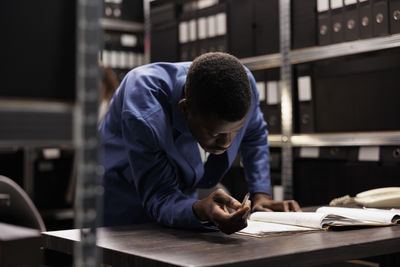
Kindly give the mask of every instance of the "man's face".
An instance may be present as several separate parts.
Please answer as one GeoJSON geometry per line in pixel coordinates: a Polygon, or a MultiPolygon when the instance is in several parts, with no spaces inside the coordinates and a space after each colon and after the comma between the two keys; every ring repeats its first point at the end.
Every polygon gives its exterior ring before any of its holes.
{"type": "Polygon", "coordinates": [[[219,155],[223,153],[229,148],[232,143],[232,141],[236,135],[245,124],[247,115],[239,121],[231,122],[225,121],[218,118],[211,113],[207,116],[195,115],[186,107],[186,110],[183,112],[188,122],[189,128],[193,136],[198,142],[203,149],[207,152],[214,154],[219,155]]]}

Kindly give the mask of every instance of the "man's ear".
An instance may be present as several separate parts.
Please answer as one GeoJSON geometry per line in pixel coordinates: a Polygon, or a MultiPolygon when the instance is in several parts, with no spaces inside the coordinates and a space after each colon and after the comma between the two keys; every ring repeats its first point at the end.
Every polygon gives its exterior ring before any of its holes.
{"type": "Polygon", "coordinates": [[[189,113],[189,109],[187,100],[186,98],[182,98],[178,103],[178,107],[181,113],[186,117],[188,117],[189,113]]]}

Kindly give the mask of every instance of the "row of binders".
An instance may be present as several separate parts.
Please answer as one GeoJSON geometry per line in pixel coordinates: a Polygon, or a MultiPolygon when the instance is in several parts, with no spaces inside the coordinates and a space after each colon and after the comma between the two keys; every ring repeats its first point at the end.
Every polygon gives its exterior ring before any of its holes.
{"type": "Polygon", "coordinates": [[[135,67],[140,66],[144,64],[144,53],[138,53],[121,51],[107,50],[103,50],[101,54],[101,58],[104,65],[113,69],[125,69],[129,70],[135,67]]]}
{"type": "Polygon", "coordinates": [[[144,45],[144,38],[143,33],[134,33],[115,31],[105,31],[103,37],[104,35],[104,48],[101,52],[99,56],[105,66],[110,67],[117,75],[120,80],[122,80],[126,73],[133,68],[141,65],[145,64],[144,45]]]}
{"type": "Polygon", "coordinates": [[[139,22],[144,22],[143,5],[143,0],[104,0],[103,5],[103,16],[106,18],[122,20],[128,21],[139,22]]]}
{"type": "Polygon", "coordinates": [[[382,36],[396,33],[400,33],[400,0],[317,0],[318,24],[318,41],[320,45],[324,45],[374,37],[382,36]]]}
{"type": "Polygon", "coordinates": [[[227,52],[227,18],[225,4],[219,4],[200,9],[199,10],[197,5],[195,8],[187,8],[183,7],[184,11],[180,17],[179,28],[179,40],[180,60],[184,61],[188,60],[192,60],[196,57],[204,53],[214,51],[227,52]]]}
{"type": "Polygon", "coordinates": [[[304,206],[310,206],[328,203],[333,199],[339,196],[349,195],[353,196],[362,191],[374,188],[399,186],[400,164],[400,146],[364,146],[360,147],[352,146],[343,146],[341,147],[299,147],[294,148],[293,153],[294,158],[293,165],[293,184],[294,198],[304,206]]]}
{"type": "MultiPolygon", "coordinates": [[[[207,0],[193,1],[183,4],[158,0],[152,2],[150,7],[152,61],[169,61],[190,60],[204,52],[213,51],[226,51],[240,58],[279,53],[279,0],[207,0]]],[[[350,41],[400,33],[400,0],[291,0],[291,47],[295,49],[350,41]]]]}
{"type": "MultiPolygon", "coordinates": [[[[398,99],[400,99],[400,92],[397,85],[398,70],[400,66],[400,49],[389,51],[384,51],[349,57],[306,64],[294,65],[293,70],[293,119],[294,131],[298,133],[366,132],[375,131],[391,131],[400,129],[400,121],[397,117],[398,111],[398,99]]],[[[268,126],[269,132],[273,134],[281,134],[281,103],[279,75],[279,69],[253,71],[259,92],[260,107],[268,126]]]]}

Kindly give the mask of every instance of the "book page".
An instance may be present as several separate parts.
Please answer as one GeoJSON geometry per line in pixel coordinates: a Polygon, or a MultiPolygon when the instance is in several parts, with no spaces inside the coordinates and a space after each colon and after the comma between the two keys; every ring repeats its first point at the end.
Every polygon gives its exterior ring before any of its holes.
{"type": "Polygon", "coordinates": [[[314,231],[317,229],[304,227],[282,224],[278,224],[258,221],[254,221],[248,220],[248,226],[237,233],[240,234],[254,236],[259,237],[271,235],[277,235],[285,233],[294,233],[301,232],[314,231]]]}
{"type": "Polygon", "coordinates": [[[369,221],[377,223],[386,224],[399,223],[400,216],[400,212],[392,211],[394,210],[372,209],[346,208],[341,207],[322,207],[317,209],[316,213],[325,213],[334,214],[354,219],[359,220],[369,221]]]}
{"type": "Polygon", "coordinates": [[[319,229],[322,229],[322,221],[326,215],[322,213],[306,212],[253,212],[248,220],[256,221],[260,221],[274,223],[292,225],[307,227],[319,229]]]}

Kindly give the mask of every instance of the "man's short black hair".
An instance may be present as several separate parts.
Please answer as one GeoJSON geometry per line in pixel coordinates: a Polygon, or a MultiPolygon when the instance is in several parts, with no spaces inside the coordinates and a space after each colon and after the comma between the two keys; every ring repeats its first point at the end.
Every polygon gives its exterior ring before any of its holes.
{"type": "Polygon", "coordinates": [[[214,114],[220,119],[231,122],[241,120],[247,113],[251,104],[251,90],[249,80],[245,69],[239,60],[235,57],[226,53],[216,52],[202,54],[194,60],[189,69],[185,86],[185,95],[192,112],[204,116],[214,114]]]}

